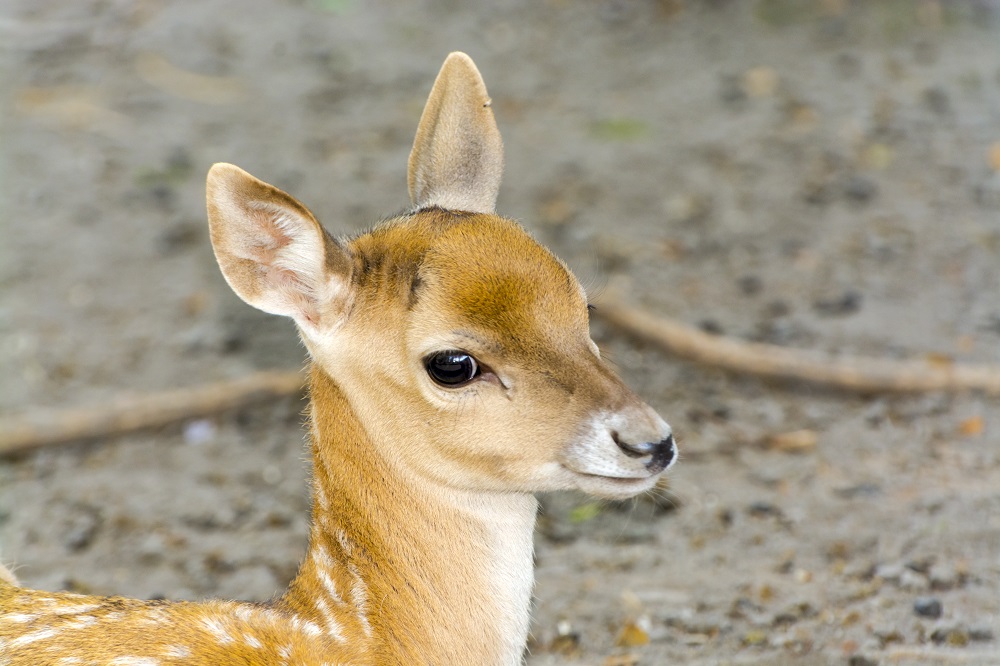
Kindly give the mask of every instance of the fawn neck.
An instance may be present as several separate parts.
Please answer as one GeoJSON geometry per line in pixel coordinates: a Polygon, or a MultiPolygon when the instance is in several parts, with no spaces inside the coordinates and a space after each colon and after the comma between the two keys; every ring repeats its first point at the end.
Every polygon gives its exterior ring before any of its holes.
{"type": "Polygon", "coordinates": [[[331,632],[359,639],[375,663],[433,663],[520,664],[527,635],[533,579],[532,535],[537,505],[532,494],[490,494],[456,491],[411,474],[379,452],[392,450],[391,446],[375,446],[376,437],[397,442],[407,434],[405,422],[395,433],[368,432],[342,389],[318,366],[311,371],[311,414],[313,434],[313,523],[307,557],[281,604],[328,627],[331,632]],[[354,626],[345,626],[341,614],[335,620],[329,609],[345,602],[357,609],[354,626]]]}

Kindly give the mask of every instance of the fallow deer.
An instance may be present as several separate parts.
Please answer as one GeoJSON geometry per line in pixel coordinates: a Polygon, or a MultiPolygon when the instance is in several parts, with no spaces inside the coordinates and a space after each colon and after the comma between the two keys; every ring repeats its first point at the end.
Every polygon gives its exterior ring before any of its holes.
{"type": "Polygon", "coordinates": [[[309,353],[313,517],[307,555],[286,592],[272,603],[151,601],[26,590],[0,581],[0,662],[3,666],[208,664],[520,664],[527,639],[533,579],[532,542],[537,492],[576,489],[604,498],[626,498],[651,489],[677,455],[669,426],[614,375],[589,335],[586,294],[566,266],[515,222],[493,213],[503,165],[502,145],[484,83],[469,56],[453,52],[443,65],[421,118],[409,162],[408,179],[412,208],[357,238],[335,239],[296,199],[229,164],[214,164],[207,179],[207,204],[212,246],[226,281],[241,299],[265,312],[292,317],[309,353]]]}

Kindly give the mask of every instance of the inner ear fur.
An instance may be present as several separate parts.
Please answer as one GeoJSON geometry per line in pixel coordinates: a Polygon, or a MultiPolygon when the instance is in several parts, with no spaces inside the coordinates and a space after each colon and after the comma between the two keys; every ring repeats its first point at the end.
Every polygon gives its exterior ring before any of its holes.
{"type": "Polygon", "coordinates": [[[350,262],[345,249],[330,237],[307,208],[288,194],[254,177],[236,166],[219,162],[210,169],[207,180],[207,207],[212,246],[225,279],[237,295],[249,304],[268,313],[289,316],[306,329],[318,327],[325,302],[339,291],[338,287],[348,282],[350,262]]]}

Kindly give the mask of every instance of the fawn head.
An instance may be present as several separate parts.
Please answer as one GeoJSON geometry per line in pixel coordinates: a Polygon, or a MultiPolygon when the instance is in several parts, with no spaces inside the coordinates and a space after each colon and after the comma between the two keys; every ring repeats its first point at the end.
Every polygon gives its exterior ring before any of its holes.
{"type": "Polygon", "coordinates": [[[528,492],[576,488],[604,497],[626,497],[651,488],[676,455],[670,427],[615,376],[589,335],[588,304],[582,287],[566,266],[515,222],[493,214],[503,166],[503,149],[483,80],[469,56],[455,52],[446,59],[423,113],[409,161],[408,182],[413,209],[358,237],[340,240],[331,237],[304,206],[289,195],[228,164],[215,164],[208,174],[207,202],[213,248],[227,282],[242,299],[260,310],[293,318],[312,359],[341,389],[385,462],[444,486],[475,491],[528,492]]]}

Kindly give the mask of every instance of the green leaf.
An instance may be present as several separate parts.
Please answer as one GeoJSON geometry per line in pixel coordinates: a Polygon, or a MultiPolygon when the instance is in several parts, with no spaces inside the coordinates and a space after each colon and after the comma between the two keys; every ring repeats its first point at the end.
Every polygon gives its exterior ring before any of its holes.
{"type": "Polygon", "coordinates": [[[577,524],[589,521],[598,516],[602,511],[602,505],[598,502],[590,502],[576,507],[571,510],[569,516],[570,521],[577,524]]]}
{"type": "Polygon", "coordinates": [[[591,133],[594,137],[606,140],[621,141],[635,140],[647,136],[650,132],[649,126],[641,120],[626,118],[598,120],[591,126],[591,133]]]}

